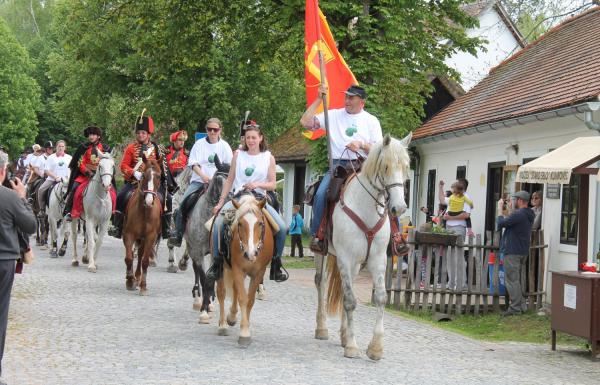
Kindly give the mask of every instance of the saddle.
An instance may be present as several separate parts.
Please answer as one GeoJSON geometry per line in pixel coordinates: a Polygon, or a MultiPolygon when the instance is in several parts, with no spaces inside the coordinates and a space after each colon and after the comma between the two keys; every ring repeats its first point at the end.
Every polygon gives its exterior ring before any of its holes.
{"type": "Polygon", "coordinates": [[[44,180],[41,178],[39,178],[29,184],[29,190],[28,188],[30,198],[32,198],[34,203],[34,207],[37,207],[37,193],[39,188],[43,182],[44,180]]]}
{"type": "Polygon", "coordinates": [[[200,198],[207,190],[208,186],[205,184],[202,188],[196,191],[191,194],[182,202],[180,207],[182,218],[183,223],[186,224],[188,215],[195,206],[200,198]]]}
{"type": "Polygon", "coordinates": [[[53,190],[58,183],[59,182],[54,182],[51,187],[46,190],[44,198],[44,203],[45,207],[49,207],[49,203],[51,194],[53,190]]]}

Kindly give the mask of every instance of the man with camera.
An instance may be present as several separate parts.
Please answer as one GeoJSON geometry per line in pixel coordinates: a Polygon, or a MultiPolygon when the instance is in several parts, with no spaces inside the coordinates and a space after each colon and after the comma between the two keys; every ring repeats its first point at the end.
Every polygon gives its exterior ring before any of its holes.
{"type": "MultiPolygon", "coordinates": [[[[1,375],[1,362],[3,354],[7,327],[9,305],[16,265],[15,261],[19,258],[20,250],[18,231],[28,234],[34,233],[36,229],[36,220],[30,206],[27,202],[25,187],[19,178],[9,181],[11,189],[0,185],[0,377],[1,375]]],[[[0,183],[4,183],[7,176],[8,156],[5,152],[0,152],[0,183]]]]}
{"type": "Polygon", "coordinates": [[[522,270],[524,271],[529,252],[531,236],[531,231],[535,215],[528,205],[530,194],[525,191],[518,191],[512,195],[514,204],[512,199],[505,205],[504,199],[499,199],[497,209],[498,215],[497,220],[498,230],[504,229],[500,244],[500,252],[504,254],[505,285],[509,295],[509,307],[502,315],[509,316],[521,314],[527,310],[527,306],[523,297],[523,290],[520,279],[522,270]]]}

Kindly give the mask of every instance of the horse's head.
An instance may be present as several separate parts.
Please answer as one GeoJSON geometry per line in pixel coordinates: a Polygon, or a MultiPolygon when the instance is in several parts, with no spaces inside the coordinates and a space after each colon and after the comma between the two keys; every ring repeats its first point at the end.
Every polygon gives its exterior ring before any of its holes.
{"type": "Polygon", "coordinates": [[[102,152],[98,148],[98,154],[100,158],[98,165],[97,172],[100,176],[102,184],[105,190],[108,191],[111,187],[115,169],[114,160],[111,154],[102,152]]]}
{"type": "MultiPolygon", "coordinates": [[[[250,261],[254,262],[260,253],[264,245],[265,237],[265,230],[267,225],[265,216],[263,215],[262,210],[266,203],[265,199],[257,201],[252,194],[242,196],[238,202],[235,198],[232,202],[237,211],[235,217],[232,227],[237,234],[237,240],[239,244],[240,251],[243,252],[243,256],[250,261]]],[[[233,242],[237,241],[234,238],[233,242]]]]}
{"type": "Polygon", "coordinates": [[[151,159],[147,159],[144,155],[143,157],[145,168],[142,178],[140,182],[142,191],[145,196],[145,204],[148,206],[152,206],[153,202],[158,190],[160,185],[161,175],[161,169],[159,164],[157,160],[151,159]]]}
{"type": "Polygon", "coordinates": [[[398,140],[386,135],[383,140],[375,144],[370,150],[369,155],[362,168],[362,174],[367,176],[373,186],[378,189],[384,194],[387,206],[391,215],[397,217],[406,211],[407,206],[404,197],[404,183],[408,174],[410,159],[407,149],[413,134],[411,133],[402,140],[398,140]]]}

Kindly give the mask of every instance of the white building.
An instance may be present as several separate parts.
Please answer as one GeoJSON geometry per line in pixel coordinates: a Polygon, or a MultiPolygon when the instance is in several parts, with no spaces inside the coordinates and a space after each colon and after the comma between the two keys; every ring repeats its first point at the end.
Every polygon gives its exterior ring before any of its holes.
{"type": "Polygon", "coordinates": [[[415,208],[423,206],[438,210],[437,192],[439,179],[452,183],[457,177],[466,177],[469,181],[468,191],[476,204],[472,216],[474,231],[478,233],[494,229],[496,203],[501,196],[517,189],[544,189],[543,226],[548,250],[550,271],[577,270],[579,239],[588,239],[585,246],[590,254],[597,252],[600,241],[600,215],[596,212],[600,204],[600,195],[595,175],[574,176],[569,185],[516,185],[515,180],[517,167],[546,153],[578,137],[594,137],[599,135],[600,123],[600,72],[597,67],[600,60],[600,6],[567,20],[495,68],[489,75],[466,94],[456,100],[414,132],[412,145],[418,160],[414,171],[412,217],[417,224],[423,223],[426,217],[415,208]],[[578,211],[579,189],[589,181],[589,209],[584,213],[578,211]],[[588,217],[588,232],[583,235],[578,231],[578,218],[581,214],[588,217]]]}

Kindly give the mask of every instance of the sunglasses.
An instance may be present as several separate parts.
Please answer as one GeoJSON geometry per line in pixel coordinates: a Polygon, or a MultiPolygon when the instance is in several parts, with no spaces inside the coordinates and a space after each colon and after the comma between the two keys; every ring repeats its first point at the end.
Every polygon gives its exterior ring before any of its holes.
{"type": "Polygon", "coordinates": [[[215,132],[215,133],[220,131],[222,129],[218,128],[208,127],[206,128],[207,132],[215,132]]]}

